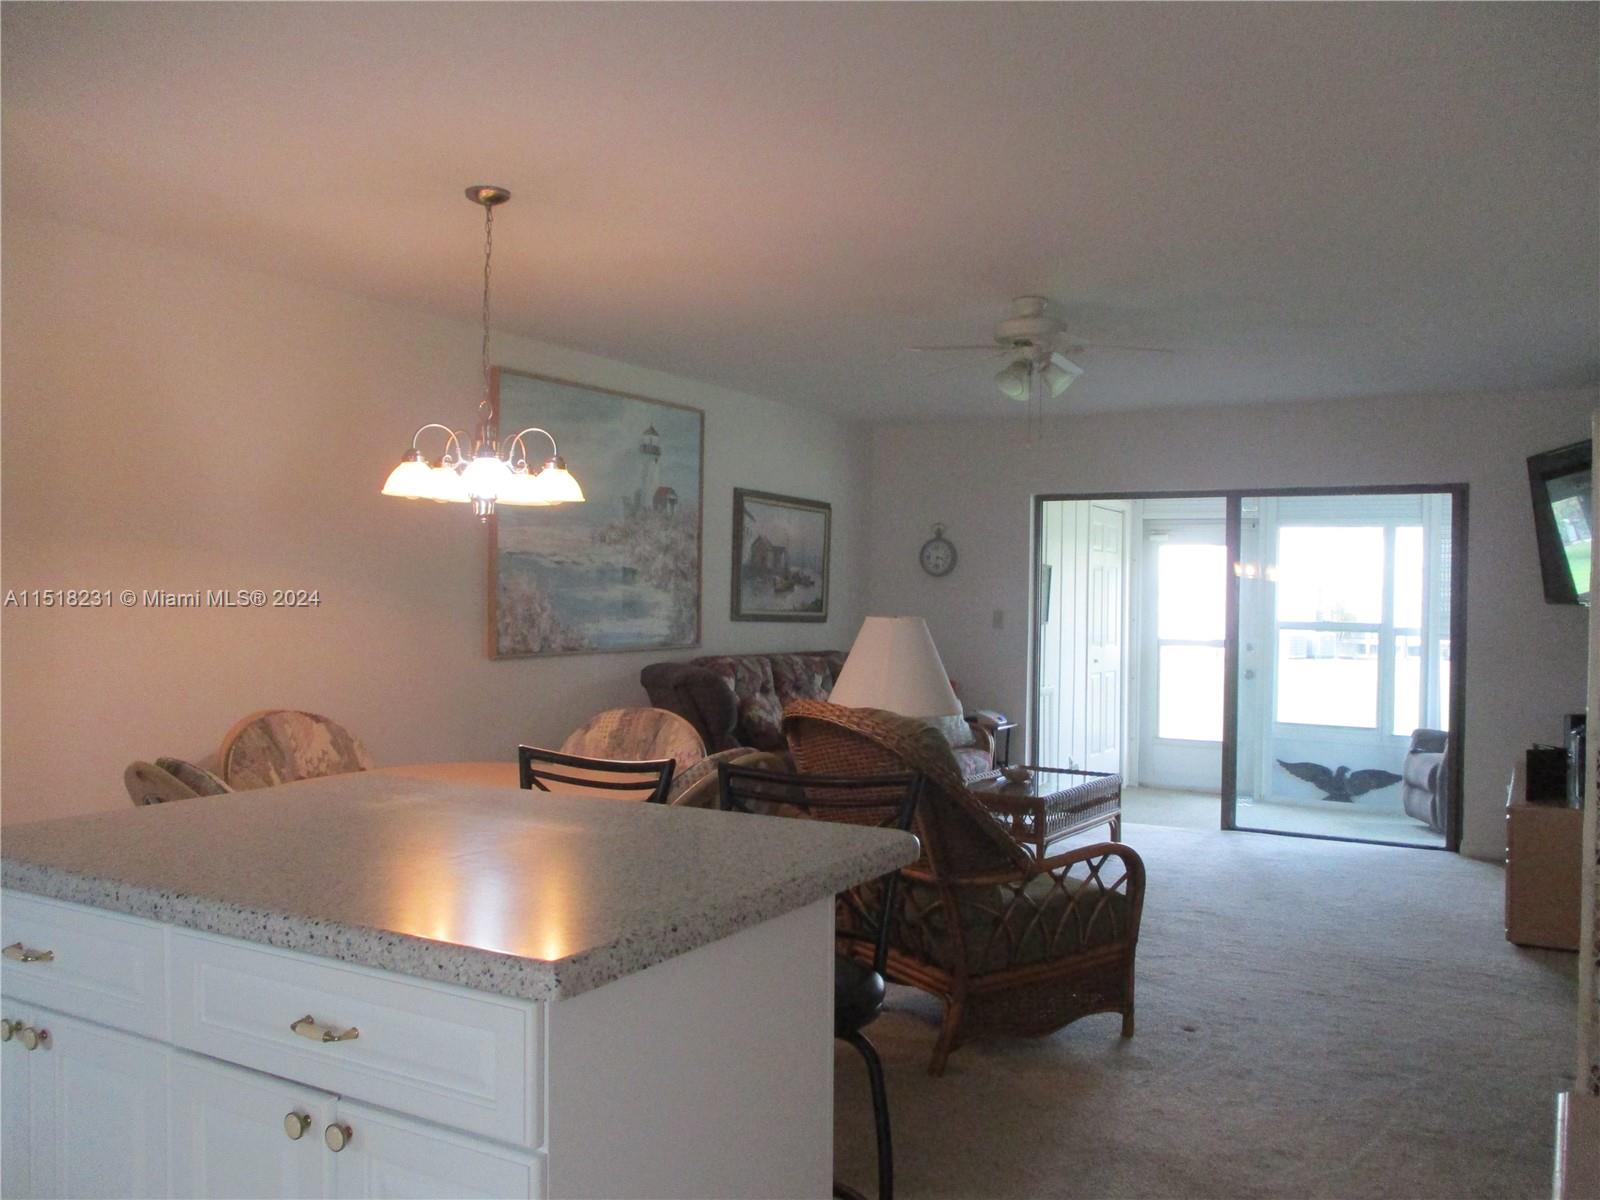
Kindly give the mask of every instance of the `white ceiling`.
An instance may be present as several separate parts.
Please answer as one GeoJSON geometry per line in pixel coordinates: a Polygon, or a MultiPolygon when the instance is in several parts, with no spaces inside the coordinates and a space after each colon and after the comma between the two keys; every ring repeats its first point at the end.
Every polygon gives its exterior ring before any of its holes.
{"type": "Polygon", "coordinates": [[[871,419],[934,413],[1015,414],[980,363],[937,374],[907,344],[983,341],[1015,293],[1049,293],[1084,337],[1181,347],[1173,358],[1088,351],[1085,376],[1052,407],[1071,410],[1586,385],[1600,373],[1600,4],[1375,5],[221,5],[6,4],[3,23],[4,181],[8,209],[40,211],[349,290],[476,319],[481,227],[461,188],[476,181],[507,185],[517,196],[497,221],[496,327],[758,393],[871,419]]]}

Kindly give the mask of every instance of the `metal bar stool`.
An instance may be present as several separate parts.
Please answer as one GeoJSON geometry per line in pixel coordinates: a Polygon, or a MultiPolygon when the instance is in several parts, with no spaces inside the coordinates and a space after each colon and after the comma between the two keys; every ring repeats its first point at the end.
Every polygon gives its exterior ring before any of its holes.
{"type": "MultiPolygon", "coordinates": [[[[723,764],[718,767],[723,809],[755,814],[798,815],[819,819],[910,830],[924,781],[920,773],[856,777],[800,776],[723,764]]],[[[851,934],[871,934],[873,950],[871,966],[843,953],[835,959],[835,1037],[852,1045],[865,1061],[870,1086],[876,1131],[879,1200],[893,1200],[893,1166],[890,1122],[883,1068],[878,1052],[862,1031],[882,1012],[885,990],[884,974],[888,949],[888,929],[898,875],[898,871],[849,892],[854,917],[867,927],[851,934]]],[[[835,1180],[834,1195],[859,1200],[861,1194],[835,1180]]]]}

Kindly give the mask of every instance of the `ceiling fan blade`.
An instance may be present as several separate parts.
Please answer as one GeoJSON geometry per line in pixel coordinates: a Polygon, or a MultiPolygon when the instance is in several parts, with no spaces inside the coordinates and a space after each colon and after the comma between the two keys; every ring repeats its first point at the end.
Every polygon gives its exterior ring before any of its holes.
{"type": "Polygon", "coordinates": [[[997,350],[995,353],[952,361],[946,360],[939,366],[925,368],[920,373],[923,378],[935,378],[958,371],[979,369],[989,363],[996,362],[1011,356],[1010,350],[997,350]]]}
{"type": "Polygon", "coordinates": [[[979,344],[951,345],[920,345],[907,347],[908,349],[917,352],[966,351],[993,351],[1001,349],[995,342],[979,344]]]}
{"type": "Polygon", "coordinates": [[[1166,354],[1174,354],[1178,352],[1171,348],[1089,341],[1074,340],[1071,347],[1074,351],[1085,348],[1092,349],[1105,349],[1166,354]]]}

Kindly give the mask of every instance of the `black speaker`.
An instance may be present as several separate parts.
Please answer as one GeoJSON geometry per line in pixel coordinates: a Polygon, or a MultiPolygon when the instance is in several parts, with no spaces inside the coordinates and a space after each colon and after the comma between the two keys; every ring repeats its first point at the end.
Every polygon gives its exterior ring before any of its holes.
{"type": "Polygon", "coordinates": [[[1525,798],[1528,803],[1564,806],[1568,804],[1568,777],[1567,752],[1563,747],[1533,746],[1526,751],[1526,779],[1525,798]]]}

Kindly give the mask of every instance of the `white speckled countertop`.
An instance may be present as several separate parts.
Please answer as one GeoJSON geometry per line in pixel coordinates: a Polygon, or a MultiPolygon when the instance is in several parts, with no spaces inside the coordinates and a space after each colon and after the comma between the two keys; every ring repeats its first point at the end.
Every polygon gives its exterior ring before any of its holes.
{"type": "Polygon", "coordinates": [[[362,773],[303,782],[276,788],[6,827],[0,835],[0,881],[8,888],[394,972],[537,1001],[568,998],[790,911],[914,860],[917,840],[897,831],[362,773]]]}

